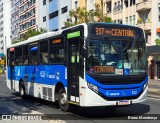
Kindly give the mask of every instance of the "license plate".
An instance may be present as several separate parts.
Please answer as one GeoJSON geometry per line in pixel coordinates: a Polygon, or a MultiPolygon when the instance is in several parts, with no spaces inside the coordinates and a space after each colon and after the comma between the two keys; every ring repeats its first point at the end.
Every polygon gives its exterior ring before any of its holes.
{"type": "Polygon", "coordinates": [[[122,100],[124,101],[118,101],[118,105],[129,105],[130,103],[130,101],[126,100],[122,100]]]}

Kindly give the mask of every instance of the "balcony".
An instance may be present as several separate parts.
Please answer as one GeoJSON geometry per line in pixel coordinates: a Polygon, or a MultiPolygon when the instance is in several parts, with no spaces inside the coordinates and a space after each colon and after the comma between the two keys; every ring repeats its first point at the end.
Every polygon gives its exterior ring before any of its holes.
{"type": "Polygon", "coordinates": [[[138,12],[148,10],[152,8],[152,1],[150,0],[142,0],[136,4],[136,11],[138,12]]]}
{"type": "Polygon", "coordinates": [[[151,22],[147,22],[143,23],[137,23],[137,27],[138,27],[146,31],[149,30],[151,30],[151,22]]]}

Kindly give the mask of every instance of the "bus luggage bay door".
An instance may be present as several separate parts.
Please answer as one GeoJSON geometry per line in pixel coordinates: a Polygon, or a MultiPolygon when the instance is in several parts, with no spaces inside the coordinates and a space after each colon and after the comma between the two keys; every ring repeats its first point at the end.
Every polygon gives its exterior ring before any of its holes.
{"type": "Polygon", "coordinates": [[[69,86],[68,90],[69,88],[69,100],[75,102],[79,103],[79,64],[80,66],[79,59],[79,52],[80,54],[79,45],[79,41],[71,40],[73,41],[68,41],[68,54],[69,52],[68,57],[68,74],[69,86]]]}

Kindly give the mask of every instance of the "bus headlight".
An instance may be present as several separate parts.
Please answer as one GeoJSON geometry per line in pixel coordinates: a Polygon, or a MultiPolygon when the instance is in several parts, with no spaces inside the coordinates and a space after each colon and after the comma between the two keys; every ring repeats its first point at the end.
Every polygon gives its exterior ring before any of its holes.
{"type": "Polygon", "coordinates": [[[88,87],[95,92],[98,93],[98,87],[90,83],[88,83],[88,87]]]}
{"type": "Polygon", "coordinates": [[[145,90],[148,84],[148,82],[146,82],[143,87],[143,90],[145,90]]]}

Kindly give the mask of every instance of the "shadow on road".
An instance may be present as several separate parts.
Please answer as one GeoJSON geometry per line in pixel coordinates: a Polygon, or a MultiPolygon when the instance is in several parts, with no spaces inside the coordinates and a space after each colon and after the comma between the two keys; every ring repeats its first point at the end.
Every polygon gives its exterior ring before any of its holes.
{"type": "MultiPolygon", "coordinates": [[[[146,113],[150,111],[150,106],[146,104],[134,104],[134,105],[119,107],[92,107],[86,108],[73,105],[72,106],[72,110],[71,108],[70,114],[66,114],[71,116],[76,115],[86,118],[93,119],[113,118],[118,117],[116,118],[131,116],[137,115],[141,115],[146,113]]],[[[57,103],[55,103],[48,101],[36,98],[29,96],[25,99],[23,104],[18,104],[21,105],[22,105],[30,109],[34,108],[35,111],[36,109],[36,107],[39,106],[45,106],[57,109],[58,107],[57,103]],[[31,106],[30,102],[34,104],[31,106]],[[30,103],[28,103],[29,101],[30,103]]],[[[18,93],[12,93],[13,95],[18,96],[18,93]]],[[[10,99],[16,103],[19,101],[17,101],[12,99],[10,99]]],[[[45,113],[47,112],[43,112],[41,113],[45,113]]]]}
{"type": "Polygon", "coordinates": [[[134,105],[119,107],[114,107],[116,106],[110,107],[97,107],[83,108],[76,106],[72,106],[74,107],[71,112],[77,115],[82,116],[86,118],[96,119],[100,118],[104,119],[102,118],[111,118],[118,117],[116,118],[131,116],[137,115],[141,115],[146,113],[150,111],[150,106],[145,104],[134,104],[134,105]]]}
{"type": "MultiPolygon", "coordinates": [[[[83,117],[85,119],[106,119],[104,118],[110,119],[114,118],[120,119],[128,116],[141,115],[146,113],[150,111],[150,106],[146,104],[136,104],[132,105],[123,107],[94,107],[86,108],[73,105],[72,108],[72,110],[68,113],[63,113],[62,111],[62,114],[66,114],[61,116],[59,115],[61,114],[57,114],[57,117],[64,119],[67,119],[69,116],[70,118],[68,119],[76,119],[76,117],[79,119],[78,117],[83,117]]],[[[52,102],[36,98],[29,96],[25,96],[27,97],[23,100],[19,97],[19,93],[14,93],[16,92],[12,93],[12,96],[0,97],[0,103],[4,102],[5,101],[7,102],[6,106],[2,106],[2,104],[0,104],[0,109],[1,109],[0,113],[7,114],[16,114],[29,113],[33,110],[35,111],[41,108],[41,106],[46,107],[58,109],[57,103],[52,102]],[[15,111],[15,107],[16,105],[16,109],[15,111]],[[8,105],[10,106],[7,106],[8,105]]],[[[47,115],[46,112],[40,112],[42,113],[47,115]]],[[[53,118],[55,115],[54,113],[53,118]]]]}
{"type": "Polygon", "coordinates": [[[22,99],[21,98],[19,94],[20,93],[12,93],[12,95],[19,96],[22,101],[23,100],[24,101],[30,105],[31,103],[37,106],[45,106],[49,107],[47,106],[54,108],[58,108],[58,107],[57,103],[45,100],[39,98],[31,97],[33,96],[28,96],[28,95],[24,97],[26,98],[22,99]]]}
{"type": "Polygon", "coordinates": [[[28,100],[22,100],[21,98],[17,97],[18,95],[18,93],[11,93],[14,95],[8,96],[0,96],[0,107],[1,111],[0,109],[0,114],[18,114],[27,113],[31,113],[32,108],[33,109],[36,110],[38,109],[37,105],[38,106],[37,104],[31,105],[30,101],[28,100]]]}

